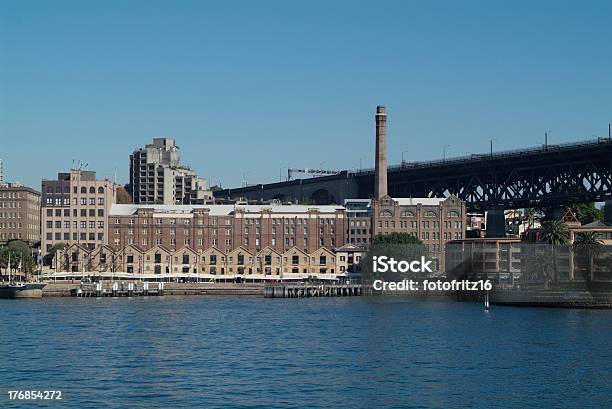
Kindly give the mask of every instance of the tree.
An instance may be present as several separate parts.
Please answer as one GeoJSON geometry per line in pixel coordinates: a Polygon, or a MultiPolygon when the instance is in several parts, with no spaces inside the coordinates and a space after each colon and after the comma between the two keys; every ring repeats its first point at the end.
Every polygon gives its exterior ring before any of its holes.
{"type": "Polygon", "coordinates": [[[558,282],[557,253],[557,246],[567,245],[569,241],[569,230],[566,224],[560,220],[551,220],[542,223],[542,232],[541,237],[542,241],[549,243],[552,247],[553,265],[553,280],[558,282]]]}
{"type": "Polygon", "coordinates": [[[546,289],[548,288],[549,282],[554,278],[552,273],[554,269],[555,260],[549,248],[540,248],[536,247],[534,254],[528,257],[527,262],[526,274],[528,280],[537,283],[543,281],[546,289]]]}
{"type": "Polygon", "coordinates": [[[412,234],[400,232],[395,232],[383,235],[381,234],[375,236],[373,240],[373,244],[400,244],[419,245],[423,245],[422,241],[412,234]]]}
{"type": "Polygon", "coordinates": [[[389,270],[385,272],[373,271],[373,263],[374,257],[379,257],[384,256],[388,258],[392,258],[398,261],[420,261],[422,257],[427,257],[428,254],[427,249],[420,240],[416,237],[407,233],[392,233],[388,234],[375,236],[372,243],[369,248],[366,256],[362,258],[360,265],[362,273],[362,278],[367,281],[377,279],[382,279],[385,281],[399,281],[405,279],[417,278],[420,273],[408,272],[403,273],[398,271],[394,272],[389,270]]]}
{"type": "Polygon", "coordinates": [[[546,242],[553,245],[566,245],[569,241],[569,230],[567,226],[563,221],[559,220],[550,220],[542,223],[542,230],[541,239],[546,242]]]}
{"type": "Polygon", "coordinates": [[[595,208],[595,203],[588,202],[586,203],[580,203],[573,206],[571,208],[581,222],[583,224],[598,220],[603,220],[603,210],[595,208]]]}
{"type": "Polygon", "coordinates": [[[63,251],[67,246],[67,244],[65,243],[57,243],[50,248],[48,252],[43,258],[43,264],[46,265],[51,265],[53,259],[57,252],[63,251]]]}
{"type": "Polygon", "coordinates": [[[588,260],[588,280],[593,282],[594,276],[594,260],[596,256],[602,252],[603,248],[603,241],[599,239],[597,232],[584,232],[578,234],[576,239],[574,243],[574,248],[580,253],[584,253],[588,260]]]}
{"type": "Polygon", "coordinates": [[[19,253],[27,254],[31,255],[31,247],[26,243],[20,240],[12,240],[7,243],[7,247],[12,250],[19,253]]]}

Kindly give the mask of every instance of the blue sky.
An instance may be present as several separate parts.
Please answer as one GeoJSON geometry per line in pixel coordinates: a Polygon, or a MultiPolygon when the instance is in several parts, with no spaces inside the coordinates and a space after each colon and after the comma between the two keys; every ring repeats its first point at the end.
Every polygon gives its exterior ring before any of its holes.
{"type": "Polygon", "coordinates": [[[486,151],[493,136],[495,150],[542,144],[544,131],[551,129],[550,144],[607,135],[607,125],[612,119],[612,2],[516,1],[449,2],[433,1],[237,1],[0,1],[0,158],[4,158],[6,178],[40,188],[40,181],[70,167],[74,158],[86,162],[102,176],[111,177],[116,169],[119,182],[128,182],[129,152],[158,136],[173,136],[182,148],[182,160],[203,175],[226,187],[241,185],[244,175],[248,183],[278,181],[280,167],[323,167],[335,169],[357,168],[361,157],[364,165],[373,165],[374,129],[373,115],[376,104],[386,104],[389,114],[389,161],[400,162],[403,150],[406,160],[439,159],[446,144],[448,157],[486,151]]]}

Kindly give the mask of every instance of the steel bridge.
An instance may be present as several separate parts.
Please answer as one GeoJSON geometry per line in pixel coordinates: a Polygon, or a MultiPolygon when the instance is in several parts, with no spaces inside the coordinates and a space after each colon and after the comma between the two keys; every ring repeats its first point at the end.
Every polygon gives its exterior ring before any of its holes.
{"type": "MultiPolygon", "coordinates": [[[[494,207],[502,207],[507,209],[531,207],[552,207],[579,202],[612,200],[612,138],[600,138],[595,140],[563,144],[547,145],[531,148],[482,154],[423,162],[405,162],[388,168],[388,194],[393,197],[444,197],[454,194],[467,202],[468,210],[479,211],[494,207]]],[[[339,203],[348,198],[370,198],[374,193],[374,169],[369,169],[359,172],[342,172],[335,175],[216,191],[215,196],[221,198],[245,198],[251,200],[305,200],[319,204],[334,202],[339,203]]]]}

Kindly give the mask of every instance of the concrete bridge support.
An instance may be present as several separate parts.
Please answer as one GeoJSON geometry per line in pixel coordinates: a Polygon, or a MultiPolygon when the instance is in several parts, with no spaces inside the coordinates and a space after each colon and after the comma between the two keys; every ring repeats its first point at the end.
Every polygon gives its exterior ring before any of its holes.
{"type": "Polygon", "coordinates": [[[609,200],[605,202],[603,210],[604,212],[604,223],[612,225],[612,200],[609,200]]]}

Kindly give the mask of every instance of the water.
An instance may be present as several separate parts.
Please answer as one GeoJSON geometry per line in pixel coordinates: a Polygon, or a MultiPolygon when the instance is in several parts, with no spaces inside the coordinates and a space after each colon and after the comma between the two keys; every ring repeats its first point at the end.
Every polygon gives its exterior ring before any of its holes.
{"type": "Polygon", "coordinates": [[[610,407],[612,364],[612,311],[600,311],[495,307],[487,314],[479,304],[448,301],[425,301],[401,299],[357,298],[274,299],[226,297],[152,297],[128,299],[49,298],[41,300],[0,300],[0,407],[212,408],[217,407],[292,408],[459,407],[610,407]],[[62,402],[9,402],[7,390],[62,390],[62,402]]]}

